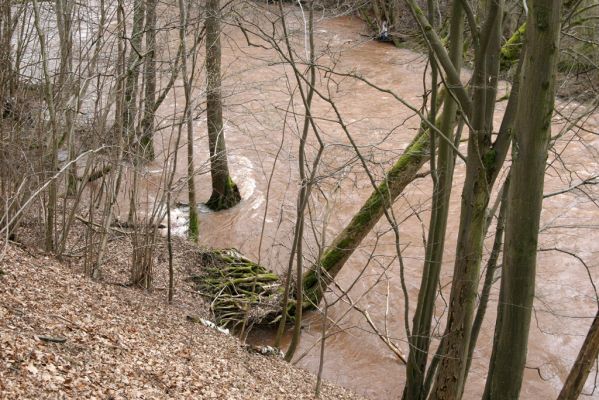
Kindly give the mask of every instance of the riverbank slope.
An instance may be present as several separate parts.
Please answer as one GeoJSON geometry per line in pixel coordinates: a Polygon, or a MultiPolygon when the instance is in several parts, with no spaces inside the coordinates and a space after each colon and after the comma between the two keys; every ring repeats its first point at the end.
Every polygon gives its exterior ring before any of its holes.
{"type": "MultiPolygon", "coordinates": [[[[0,399],[94,398],[111,399],[163,399],[168,398],[187,399],[314,399],[315,376],[292,366],[277,357],[252,354],[235,338],[199,324],[188,321],[186,317],[192,313],[202,316],[203,305],[194,306],[191,296],[182,295],[171,305],[167,304],[165,291],[159,289],[148,293],[116,283],[97,283],[75,272],[72,266],[28,249],[9,245],[0,263],[0,399]]],[[[321,399],[357,399],[361,397],[326,382],[322,388],[321,399]]]]}

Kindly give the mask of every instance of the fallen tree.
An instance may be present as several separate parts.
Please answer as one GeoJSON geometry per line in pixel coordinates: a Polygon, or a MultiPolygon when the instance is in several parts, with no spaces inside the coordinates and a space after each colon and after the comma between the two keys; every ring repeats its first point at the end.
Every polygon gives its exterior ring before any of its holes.
{"type": "Polygon", "coordinates": [[[304,275],[304,292],[308,308],[317,306],[323,295],[323,291],[333,280],[345,263],[384,214],[385,209],[389,208],[410,182],[415,179],[419,170],[430,159],[430,136],[428,130],[422,130],[413,140],[402,155],[387,173],[385,178],[372,193],[347,225],[337,236],[333,242],[323,254],[318,263],[323,273],[324,285],[319,284],[317,269],[313,268],[304,275]]]}

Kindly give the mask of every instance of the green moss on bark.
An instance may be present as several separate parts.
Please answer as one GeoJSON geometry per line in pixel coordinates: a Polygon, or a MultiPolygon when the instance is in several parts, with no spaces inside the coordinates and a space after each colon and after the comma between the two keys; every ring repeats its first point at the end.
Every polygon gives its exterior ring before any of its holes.
{"type": "Polygon", "coordinates": [[[326,287],[337,274],[347,260],[378,221],[384,213],[385,208],[388,208],[410,182],[414,180],[416,174],[422,166],[429,158],[429,135],[426,131],[419,134],[408,147],[405,152],[393,166],[387,174],[386,178],[373,192],[355,216],[324,253],[319,262],[320,267],[326,272],[323,285],[319,284],[317,268],[313,268],[304,275],[304,294],[311,307],[317,306],[322,297],[322,286],[326,287]]]}
{"type": "Polygon", "coordinates": [[[231,208],[239,203],[241,199],[240,191],[230,176],[229,176],[222,192],[215,190],[214,189],[210,198],[206,203],[207,207],[214,211],[219,211],[231,208]]]}
{"type": "Polygon", "coordinates": [[[514,33],[503,46],[501,49],[500,58],[501,56],[500,65],[501,70],[507,70],[517,63],[520,56],[521,51],[526,30],[526,23],[523,23],[514,33]]]}

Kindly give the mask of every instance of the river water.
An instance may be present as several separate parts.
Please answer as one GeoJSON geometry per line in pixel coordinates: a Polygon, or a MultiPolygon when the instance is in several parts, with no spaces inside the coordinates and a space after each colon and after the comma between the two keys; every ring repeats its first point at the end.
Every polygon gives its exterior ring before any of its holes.
{"type": "MultiPolygon", "coordinates": [[[[223,50],[226,133],[230,169],[244,199],[235,208],[215,214],[201,207],[201,245],[236,248],[249,257],[278,272],[285,272],[292,240],[299,180],[297,152],[303,112],[297,93],[292,107],[288,101],[297,84],[291,70],[273,50],[248,45],[240,31],[226,26],[223,50]]],[[[558,393],[596,311],[595,291],[588,277],[599,278],[598,207],[588,196],[576,192],[548,197],[544,203],[540,248],[557,248],[576,253],[588,264],[589,272],[576,258],[553,250],[539,253],[537,289],[522,399],[551,399],[558,393]]],[[[344,132],[335,121],[331,106],[317,97],[312,110],[326,147],[318,170],[319,186],[314,195],[305,237],[305,265],[316,259],[323,230],[325,243],[329,243],[360,207],[373,189],[344,132]]],[[[329,307],[323,377],[374,399],[396,399],[402,394],[405,366],[374,333],[362,313],[350,309],[346,300],[329,307]]],[[[363,35],[363,23],[354,17],[340,17],[318,20],[316,34],[319,62],[341,72],[358,74],[387,89],[419,108],[422,102],[425,57],[420,53],[372,41],[363,35]]],[[[388,94],[369,87],[363,81],[319,73],[318,89],[331,95],[374,175],[380,180],[388,166],[401,154],[415,133],[419,121],[415,114],[388,94]]],[[[338,276],[339,287],[347,288],[360,273],[362,277],[348,294],[369,315],[376,326],[407,354],[403,312],[405,304],[400,284],[394,237],[386,221],[380,221],[338,276]]],[[[413,313],[423,264],[425,228],[428,221],[431,191],[431,177],[424,177],[411,184],[393,207],[399,226],[407,289],[410,296],[409,310],[413,313]]],[[[546,193],[558,191],[599,173],[598,156],[597,116],[583,121],[585,129],[596,133],[568,132],[557,140],[547,172],[546,193]]],[[[464,163],[457,161],[441,283],[442,293],[437,303],[437,334],[443,333],[445,304],[448,299],[459,216],[460,194],[464,176],[464,163]]],[[[479,398],[483,388],[491,349],[498,287],[493,287],[488,314],[479,339],[464,398],[479,398]]],[[[314,372],[318,370],[322,317],[308,314],[295,362],[301,367],[314,372]]],[[[204,114],[194,122],[197,167],[206,173],[207,143],[204,114]]],[[[297,58],[304,56],[301,10],[290,9],[297,58]]],[[[210,194],[209,174],[203,173],[196,180],[199,200],[206,201],[210,194]]],[[[306,149],[310,163],[317,149],[313,134],[306,149]]],[[[181,107],[182,89],[164,108],[181,107]]],[[[257,332],[251,340],[267,342],[273,340],[270,334],[257,332]]],[[[560,108],[566,113],[581,109],[581,105],[560,103],[560,108]]],[[[497,124],[506,102],[498,104],[497,124]]],[[[326,299],[331,303],[338,297],[332,292],[326,299]]],[[[185,176],[185,165],[180,165],[179,177],[185,176]]],[[[564,125],[556,121],[554,135],[564,125]]],[[[178,199],[185,203],[184,189],[178,199]]],[[[176,217],[184,223],[185,214],[176,217]]],[[[265,14],[277,10],[266,8],[265,14]]],[[[161,170],[158,160],[155,171],[161,170]]]]}

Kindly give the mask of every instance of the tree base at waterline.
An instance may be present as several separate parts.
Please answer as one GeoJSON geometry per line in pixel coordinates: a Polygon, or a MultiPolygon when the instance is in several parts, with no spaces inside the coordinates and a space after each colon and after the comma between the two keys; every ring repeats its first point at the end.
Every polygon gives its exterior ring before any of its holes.
{"type": "Polygon", "coordinates": [[[213,190],[212,194],[210,198],[206,203],[207,207],[214,211],[218,211],[225,210],[231,208],[239,203],[241,199],[241,196],[238,188],[236,184],[229,178],[225,187],[224,193],[220,193],[219,191],[213,190]]]}

